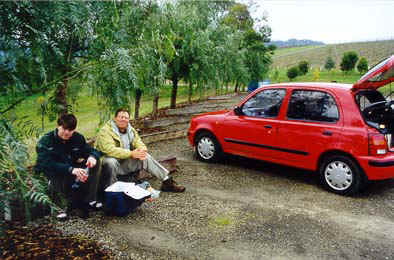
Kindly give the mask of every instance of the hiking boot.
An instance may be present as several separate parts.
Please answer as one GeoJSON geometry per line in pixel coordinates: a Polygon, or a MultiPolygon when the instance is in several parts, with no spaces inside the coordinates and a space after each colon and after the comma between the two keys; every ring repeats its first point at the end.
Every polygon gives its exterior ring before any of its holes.
{"type": "Polygon", "coordinates": [[[163,182],[161,186],[161,191],[168,192],[183,192],[185,191],[185,187],[180,185],[176,185],[178,184],[170,177],[170,178],[164,181],[163,182]]]}

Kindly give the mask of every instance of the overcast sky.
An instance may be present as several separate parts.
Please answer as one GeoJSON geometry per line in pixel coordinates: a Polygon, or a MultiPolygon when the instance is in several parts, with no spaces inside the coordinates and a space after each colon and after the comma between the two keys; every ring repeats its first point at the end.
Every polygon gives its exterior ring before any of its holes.
{"type": "Polygon", "coordinates": [[[302,39],[307,39],[329,43],[336,43],[390,39],[394,39],[394,0],[254,0],[257,5],[253,15],[265,13],[268,17],[268,23],[272,30],[272,40],[286,40],[291,38],[302,39]]]}

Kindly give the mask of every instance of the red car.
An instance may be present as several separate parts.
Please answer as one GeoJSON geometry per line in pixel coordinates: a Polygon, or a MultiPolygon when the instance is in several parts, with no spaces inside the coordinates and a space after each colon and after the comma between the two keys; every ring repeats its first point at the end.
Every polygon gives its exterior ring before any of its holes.
{"type": "MultiPolygon", "coordinates": [[[[208,162],[216,161],[222,157],[223,153],[227,153],[315,171],[320,174],[323,185],[329,190],[338,194],[355,194],[370,180],[378,180],[394,178],[394,142],[392,138],[394,131],[394,99],[386,98],[379,88],[394,81],[394,54],[381,62],[368,72],[356,84],[320,83],[289,83],[273,84],[259,88],[250,94],[233,109],[202,114],[192,118],[188,132],[188,139],[200,160],[208,162]]],[[[390,85],[385,88],[389,97],[392,93],[390,85]]]]}

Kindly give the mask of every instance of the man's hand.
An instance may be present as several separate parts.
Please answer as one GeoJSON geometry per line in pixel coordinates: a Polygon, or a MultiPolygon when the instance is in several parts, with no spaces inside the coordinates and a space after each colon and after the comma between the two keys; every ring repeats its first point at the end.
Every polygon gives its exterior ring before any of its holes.
{"type": "Polygon", "coordinates": [[[96,165],[97,161],[94,157],[90,156],[91,157],[88,157],[86,164],[86,165],[88,168],[92,168],[96,165]]]}
{"type": "Polygon", "coordinates": [[[142,160],[145,160],[146,158],[146,154],[147,154],[145,149],[142,149],[138,148],[132,151],[131,152],[131,158],[142,160]]]}
{"type": "Polygon", "coordinates": [[[85,170],[81,168],[75,168],[72,170],[72,174],[76,176],[76,180],[79,181],[83,182],[83,183],[87,181],[88,177],[88,176],[85,170]]]}

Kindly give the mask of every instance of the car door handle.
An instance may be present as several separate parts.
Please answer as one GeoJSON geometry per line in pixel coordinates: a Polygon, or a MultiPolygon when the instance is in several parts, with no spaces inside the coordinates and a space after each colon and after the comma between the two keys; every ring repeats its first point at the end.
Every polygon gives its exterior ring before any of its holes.
{"type": "Polygon", "coordinates": [[[332,136],[332,132],[330,131],[325,130],[325,131],[322,132],[322,134],[328,136],[332,136]]]}
{"type": "Polygon", "coordinates": [[[264,125],[264,128],[271,129],[272,129],[272,126],[270,125],[264,125]]]}

